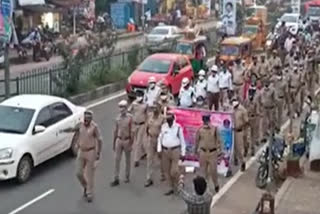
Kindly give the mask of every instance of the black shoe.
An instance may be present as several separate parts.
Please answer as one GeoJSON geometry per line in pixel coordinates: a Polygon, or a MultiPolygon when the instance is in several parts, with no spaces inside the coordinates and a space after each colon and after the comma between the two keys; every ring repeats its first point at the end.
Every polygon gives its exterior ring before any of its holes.
{"type": "Polygon", "coordinates": [[[111,182],[110,186],[113,187],[118,186],[120,184],[119,180],[113,180],[115,181],[111,182]]]}
{"type": "Polygon", "coordinates": [[[220,189],[220,187],[218,186],[215,187],[215,192],[218,193],[220,189]]]}
{"type": "Polygon", "coordinates": [[[153,181],[149,179],[150,180],[147,180],[144,186],[147,187],[149,187],[153,185],[153,181]]]}
{"type": "Polygon", "coordinates": [[[124,181],[124,183],[129,183],[130,181],[129,177],[128,179],[127,177],[124,181]]]}
{"type": "Polygon", "coordinates": [[[247,157],[248,152],[248,148],[245,148],[244,151],[244,157],[247,157]]]}
{"type": "Polygon", "coordinates": [[[137,161],[135,162],[134,163],[134,167],[139,167],[139,165],[140,165],[138,161],[137,161]]]}
{"type": "Polygon", "coordinates": [[[86,189],[85,187],[83,190],[83,197],[86,197],[87,194],[86,189]]]}
{"type": "Polygon", "coordinates": [[[255,149],[252,148],[251,151],[251,157],[254,157],[255,155],[255,149]]]}
{"type": "Polygon", "coordinates": [[[241,168],[242,173],[244,170],[245,172],[246,166],[246,164],[244,163],[242,163],[241,168]]]}
{"type": "Polygon", "coordinates": [[[173,190],[169,190],[168,192],[164,193],[165,196],[169,196],[175,193],[174,192],[173,190]]]}
{"type": "Polygon", "coordinates": [[[93,201],[93,196],[91,194],[87,194],[86,196],[86,200],[89,204],[90,203],[93,201]]]}
{"type": "Polygon", "coordinates": [[[147,155],[148,154],[145,154],[139,159],[142,160],[146,159],[147,155]]]}

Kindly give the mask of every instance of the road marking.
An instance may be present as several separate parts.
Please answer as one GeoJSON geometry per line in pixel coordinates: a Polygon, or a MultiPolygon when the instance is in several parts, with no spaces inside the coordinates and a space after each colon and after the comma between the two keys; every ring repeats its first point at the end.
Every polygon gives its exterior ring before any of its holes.
{"type": "Polygon", "coordinates": [[[35,203],[46,197],[51,194],[55,191],[55,189],[51,189],[46,192],[37,197],[21,206],[14,210],[7,214],[15,214],[21,211],[35,203]]]}
{"type": "Polygon", "coordinates": [[[85,107],[89,108],[93,108],[97,106],[101,105],[112,100],[120,97],[125,95],[127,93],[123,90],[114,95],[108,97],[102,100],[100,100],[85,107]]]}
{"type": "MultiPolygon", "coordinates": [[[[242,173],[239,169],[238,172],[224,185],[218,193],[214,195],[212,199],[211,208],[215,207],[214,206],[220,199],[232,186],[241,176],[241,175],[247,171],[243,172],[242,173]]],[[[268,143],[265,143],[265,145],[263,145],[255,155],[255,156],[250,159],[250,160],[246,162],[246,167],[247,169],[250,168],[250,167],[263,151],[268,145],[268,143]]],[[[289,126],[290,120],[288,119],[281,127],[281,132],[287,127],[289,126]]],[[[320,88],[318,88],[315,92],[315,93],[317,96],[320,92],[320,88]]],[[[303,108],[305,108],[305,103],[304,106],[303,108]]]]}

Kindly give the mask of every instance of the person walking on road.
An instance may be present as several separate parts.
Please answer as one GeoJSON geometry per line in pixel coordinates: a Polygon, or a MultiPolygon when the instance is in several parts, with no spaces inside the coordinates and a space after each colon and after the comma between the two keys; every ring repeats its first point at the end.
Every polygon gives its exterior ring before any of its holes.
{"type": "Polygon", "coordinates": [[[289,87],[290,105],[290,111],[291,113],[296,112],[299,114],[300,110],[300,103],[301,99],[300,98],[300,91],[302,78],[300,73],[299,73],[297,65],[295,63],[295,67],[293,68],[293,72],[290,73],[289,78],[289,83],[288,81],[289,87]]]}
{"type": "Polygon", "coordinates": [[[150,77],[148,80],[148,87],[144,96],[144,103],[146,103],[148,107],[148,108],[152,106],[156,103],[157,98],[159,97],[160,91],[161,90],[159,86],[156,85],[156,81],[155,77],[150,77]]]}
{"type": "Polygon", "coordinates": [[[172,195],[176,189],[179,176],[179,165],[178,165],[180,158],[183,162],[185,156],[186,150],[186,146],[184,138],[183,133],[182,127],[178,124],[175,121],[174,115],[171,113],[167,114],[166,122],[162,125],[160,134],[158,140],[157,147],[157,151],[162,153],[162,162],[167,182],[168,180],[169,190],[164,194],[167,196],[172,195]]]}
{"type": "Polygon", "coordinates": [[[221,152],[221,143],[219,139],[217,128],[212,126],[210,123],[210,115],[204,115],[202,118],[203,122],[203,126],[198,129],[196,134],[195,145],[195,153],[199,155],[200,168],[202,175],[206,177],[207,181],[211,178],[213,183],[215,187],[215,191],[218,192],[219,188],[217,168],[218,162],[218,157],[221,152]]]}
{"type": "Polygon", "coordinates": [[[211,69],[211,73],[208,78],[207,89],[207,94],[208,104],[209,110],[213,110],[217,111],[219,110],[220,92],[219,81],[218,68],[216,65],[213,65],[211,69]]]}
{"type": "Polygon", "coordinates": [[[134,166],[137,167],[139,166],[139,162],[144,155],[142,154],[146,151],[143,151],[143,142],[145,134],[145,123],[147,119],[147,106],[143,101],[143,97],[144,95],[142,91],[137,91],[136,96],[137,96],[136,100],[132,103],[128,110],[128,112],[132,114],[133,120],[133,124],[134,154],[134,166]]]}
{"type": "Polygon", "coordinates": [[[126,100],[121,100],[118,104],[120,110],[120,114],[116,117],[115,126],[113,137],[113,150],[115,153],[115,158],[114,179],[112,183],[111,182],[111,187],[118,186],[120,183],[119,178],[120,168],[120,164],[122,157],[123,151],[125,155],[125,183],[128,183],[130,180],[131,158],[131,154],[133,141],[132,126],[133,120],[131,115],[127,113],[128,104],[126,100]]]}
{"type": "Polygon", "coordinates": [[[233,85],[234,95],[241,101],[242,101],[244,96],[243,95],[244,91],[245,77],[245,68],[242,66],[241,59],[237,59],[235,62],[236,64],[233,69],[233,85]]]}
{"type": "Polygon", "coordinates": [[[178,102],[178,106],[185,108],[192,108],[196,100],[195,92],[194,88],[190,85],[190,81],[186,76],[182,81],[182,86],[179,93],[178,102]]]}
{"type": "Polygon", "coordinates": [[[88,202],[92,202],[93,198],[94,190],[94,185],[95,165],[96,161],[100,159],[100,153],[101,155],[103,141],[97,124],[93,120],[93,112],[88,110],[84,114],[84,120],[75,127],[73,128],[69,128],[59,131],[62,132],[75,132],[75,136],[77,136],[78,143],[77,143],[79,150],[77,157],[77,177],[81,184],[83,188],[83,192],[84,196],[88,202]]]}
{"type": "Polygon", "coordinates": [[[146,130],[148,140],[143,142],[146,144],[144,145],[145,149],[147,152],[147,179],[145,185],[145,187],[149,187],[149,186],[153,185],[153,180],[152,178],[154,166],[154,161],[157,149],[157,142],[161,129],[162,126],[164,122],[164,118],[160,111],[160,106],[161,105],[157,104],[151,107],[152,112],[148,119],[146,130]]]}
{"type": "Polygon", "coordinates": [[[219,77],[220,96],[221,107],[222,106],[223,106],[225,102],[227,102],[229,96],[228,96],[230,92],[231,92],[233,88],[232,87],[232,75],[229,70],[228,68],[224,67],[222,72],[220,72],[219,77]]]}
{"type": "Polygon", "coordinates": [[[204,98],[205,100],[207,96],[207,85],[206,74],[204,70],[200,70],[198,74],[198,79],[194,87],[195,87],[195,94],[196,98],[200,97],[200,96],[204,98]]]}
{"type": "Polygon", "coordinates": [[[243,155],[244,151],[244,141],[243,143],[244,137],[244,130],[248,124],[248,113],[247,111],[239,101],[236,97],[232,99],[232,104],[234,111],[234,134],[235,142],[234,147],[235,161],[235,165],[238,165],[238,161],[240,161],[241,165],[241,171],[245,171],[246,166],[243,155]]]}
{"type": "Polygon", "coordinates": [[[184,177],[185,176],[181,175],[178,184],[178,195],[184,200],[187,205],[187,210],[182,214],[210,214],[211,212],[211,204],[213,196],[213,194],[209,191],[207,187],[207,183],[204,177],[198,176],[193,179],[194,193],[191,193],[187,191],[184,187],[185,186],[184,181],[184,177]]]}

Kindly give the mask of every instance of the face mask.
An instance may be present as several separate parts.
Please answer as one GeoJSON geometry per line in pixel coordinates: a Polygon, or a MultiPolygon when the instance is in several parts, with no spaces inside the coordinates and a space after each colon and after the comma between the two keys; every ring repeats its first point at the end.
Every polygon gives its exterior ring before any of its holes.
{"type": "Polygon", "coordinates": [[[269,85],[265,85],[265,88],[268,89],[269,89],[269,85]]]}
{"type": "Polygon", "coordinates": [[[155,83],[150,83],[149,87],[152,89],[155,88],[155,83]]]}
{"type": "Polygon", "coordinates": [[[137,101],[140,102],[143,100],[143,97],[139,96],[138,98],[137,96],[137,101]]]}
{"type": "Polygon", "coordinates": [[[202,101],[197,101],[197,105],[200,106],[201,106],[205,103],[202,101]]]}
{"type": "Polygon", "coordinates": [[[120,107],[120,113],[122,114],[126,113],[126,108],[124,107],[120,107]]]}
{"type": "Polygon", "coordinates": [[[236,101],[232,102],[233,109],[234,107],[235,109],[239,106],[239,102],[237,101],[236,101]]]}
{"type": "Polygon", "coordinates": [[[254,62],[255,67],[257,64],[257,62],[254,62]]]}
{"type": "Polygon", "coordinates": [[[167,99],[167,95],[161,95],[160,98],[162,100],[166,100],[167,99]]]}
{"type": "Polygon", "coordinates": [[[199,80],[204,80],[204,76],[199,76],[199,80]]]}
{"type": "Polygon", "coordinates": [[[172,118],[167,118],[167,122],[169,126],[172,126],[174,119],[172,118]]]}
{"type": "Polygon", "coordinates": [[[283,79],[282,78],[282,76],[278,75],[277,78],[279,80],[283,79]]]}

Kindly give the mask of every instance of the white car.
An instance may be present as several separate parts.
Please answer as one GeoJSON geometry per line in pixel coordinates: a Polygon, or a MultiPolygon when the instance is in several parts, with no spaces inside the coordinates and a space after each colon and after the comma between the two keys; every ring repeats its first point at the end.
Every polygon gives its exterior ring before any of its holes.
{"type": "Polygon", "coordinates": [[[275,27],[276,30],[279,29],[283,21],[284,23],[285,21],[285,26],[289,29],[291,33],[295,34],[297,33],[301,23],[300,22],[300,18],[299,20],[300,14],[296,13],[286,13],[282,15],[280,19],[278,19],[278,22],[275,27]]]}
{"type": "Polygon", "coordinates": [[[70,127],[74,127],[82,120],[85,109],[84,107],[77,106],[65,99],[52,96],[42,95],[20,95],[8,99],[0,103],[0,180],[4,180],[16,178],[19,183],[24,183],[29,179],[33,168],[46,161],[68,150],[75,156],[77,152],[77,148],[73,139],[74,133],[62,133],[59,131],[70,127]]]}
{"type": "Polygon", "coordinates": [[[150,45],[150,49],[156,51],[167,50],[168,48],[172,48],[172,42],[182,37],[182,35],[180,30],[177,26],[161,25],[163,26],[158,26],[152,29],[152,30],[146,37],[146,42],[149,47],[150,45]]]}

